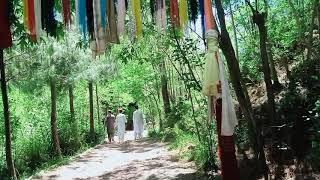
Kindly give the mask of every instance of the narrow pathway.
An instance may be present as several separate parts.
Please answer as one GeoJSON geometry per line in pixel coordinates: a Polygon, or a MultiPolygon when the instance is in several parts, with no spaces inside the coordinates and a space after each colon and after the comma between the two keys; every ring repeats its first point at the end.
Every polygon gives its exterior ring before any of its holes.
{"type": "Polygon", "coordinates": [[[126,132],[126,138],[127,142],[121,145],[117,144],[102,144],[80,155],[73,161],[66,165],[57,168],[49,172],[42,172],[39,174],[30,178],[36,180],[80,180],[89,179],[98,180],[102,179],[109,180],[142,180],[146,179],[150,180],[177,179],[185,180],[192,179],[204,179],[197,176],[194,164],[190,162],[179,161],[176,157],[173,152],[169,152],[165,143],[160,143],[146,138],[140,141],[136,142],[132,140],[133,136],[133,132],[126,132]]]}

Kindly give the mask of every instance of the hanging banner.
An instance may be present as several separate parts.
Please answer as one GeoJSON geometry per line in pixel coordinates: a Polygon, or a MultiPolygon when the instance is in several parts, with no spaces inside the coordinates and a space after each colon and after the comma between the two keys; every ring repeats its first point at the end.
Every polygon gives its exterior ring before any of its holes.
{"type": "Polygon", "coordinates": [[[171,22],[173,27],[178,28],[180,27],[180,20],[179,13],[178,0],[171,0],[170,3],[170,12],[171,22]]]}
{"type": "Polygon", "coordinates": [[[70,0],[62,0],[63,16],[64,23],[66,27],[70,28],[71,22],[71,4],[70,0]]]}
{"type": "Polygon", "coordinates": [[[12,46],[12,40],[10,28],[9,15],[9,1],[7,0],[0,0],[0,37],[0,48],[2,49],[7,48],[12,46]]]}
{"type": "Polygon", "coordinates": [[[136,37],[138,37],[138,38],[142,36],[142,22],[141,7],[140,0],[132,0],[132,4],[133,12],[135,18],[136,26],[136,37]]]}
{"type": "Polygon", "coordinates": [[[118,0],[117,9],[117,17],[118,21],[117,22],[117,28],[119,36],[124,35],[125,29],[125,24],[126,8],[126,4],[125,0],[118,0]]]}
{"type": "Polygon", "coordinates": [[[179,3],[179,7],[180,23],[182,28],[183,28],[187,25],[188,21],[188,7],[187,0],[180,0],[179,3]]]}

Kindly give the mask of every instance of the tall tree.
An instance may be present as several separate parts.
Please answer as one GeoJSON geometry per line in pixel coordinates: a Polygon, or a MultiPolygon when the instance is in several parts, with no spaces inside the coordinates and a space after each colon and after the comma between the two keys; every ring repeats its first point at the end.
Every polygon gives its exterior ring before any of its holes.
{"type": "Polygon", "coordinates": [[[97,109],[97,113],[98,121],[100,121],[100,108],[99,99],[98,90],[98,86],[96,83],[96,85],[95,88],[96,86],[95,91],[96,99],[97,109]]]}
{"type": "Polygon", "coordinates": [[[50,80],[51,99],[51,127],[52,141],[55,155],[61,156],[61,152],[59,138],[57,124],[57,96],[56,81],[54,77],[51,77],[50,80]]]}
{"type": "Polygon", "coordinates": [[[4,119],[5,127],[5,140],[6,144],[5,148],[6,152],[6,157],[7,167],[11,176],[13,179],[17,179],[12,153],[11,131],[10,119],[9,104],[7,88],[6,76],[5,69],[4,57],[3,53],[3,49],[0,49],[0,69],[1,77],[0,75],[1,81],[1,88],[3,104],[4,119]]]}
{"type": "Polygon", "coordinates": [[[89,99],[90,115],[90,135],[92,135],[93,137],[94,133],[94,114],[93,99],[93,83],[91,80],[89,83],[89,99]]]}
{"type": "MultiPolygon", "coordinates": [[[[274,58],[273,60],[272,44],[270,38],[271,37],[267,37],[267,47],[268,59],[270,63],[271,79],[272,77],[273,82],[273,86],[276,88],[281,87],[281,85],[279,81],[275,65],[274,58]]],[[[264,0],[265,7],[265,11],[266,17],[264,18],[268,19],[269,13],[269,5],[267,0],[264,0]]],[[[267,28],[266,30],[268,30],[267,28]]]]}
{"type": "Polygon", "coordinates": [[[275,123],[276,118],[275,105],[275,100],[274,91],[271,78],[270,67],[268,58],[267,45],[267,37],[268,39],[266,24],[266,14],[255,9],[249,1],[250,0],[246,0],[247,3],[250,7],[253,14],[252,19],[254,23],[258,26],[260,43],[260,53],[263,67],[264,79],[266,86],[267,95],[268,99],[268,107],[269,123],[275,123]]]}
{"type": "Polygon", "coordinates": [[[234,38],[234,42],[235,46],[236,54],[237,59],[239,60],[238,40],[237,38],[236,27],[235,25],[233,12],[232,8],[231,3],[229,3],[229,7],[231,19],[232,26],[233,30],[234,38]]]}
{"type": "Polygon", "coordinates": [[[72,122],[74,122],[75,118],[74,101],[74,99],[73,86],[71,85],[69,85],[68,89],[69,99],[69,107],[71,119],[72,122]]]}
{"type": "MultiPolygon", "coordinates": [[[[162,95],[164,106],[164,111],[166,116],[168,116],[170,112],[170,102],[168,88],[168,81],[166,73],[166,70],[165,61],[163,61],[160,63],[161,79],[161,89],[162,95]]],[[[161,130],[164,127],[160,127],[161,130]]]]}

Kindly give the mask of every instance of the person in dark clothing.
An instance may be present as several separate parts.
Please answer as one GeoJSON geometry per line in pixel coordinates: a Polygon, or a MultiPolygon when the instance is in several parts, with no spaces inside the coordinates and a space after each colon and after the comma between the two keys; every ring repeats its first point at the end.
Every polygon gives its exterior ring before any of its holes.
{"type": "Polygon", "coordinates": [[[115,125],[115,117],[112,112],[113,111],[109,110],[104,120],[104,124],[106,128],[109,142],[110,143],[114,142],[115,125]]]}

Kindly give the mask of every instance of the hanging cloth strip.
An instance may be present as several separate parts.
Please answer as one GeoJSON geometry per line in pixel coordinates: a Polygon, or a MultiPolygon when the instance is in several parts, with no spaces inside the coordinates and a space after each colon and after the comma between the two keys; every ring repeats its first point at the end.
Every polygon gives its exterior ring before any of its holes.
{"type": "Polygon", "coordinates": [[[35,22],[36,38],[39,43],[40,39],[42,30],[40,29],[42,29],[41,14],[41,0],[34,0],[35,2],[35,9],[34,7],[35,11],[35,22]]]}
{"type": "Polygon", "coordinates": [[[162,11],[161,15],[162,27],[164,29],[166,29],[167,23],[166,7],[166,3],[165,0],[163,0],[162,3],[162,11]]]}
{"type": "Polygon", "coordinates": [[[136,26],[136,37],[138,38],[142,36],[142,22],[141,7],[140,0],[132,0],[132,4],[133,12],[135,18],[136,26]]]}
{"type": "Polygon", "coordinates": [[[180,28],[180,20],[179,13],[178,0],[171,0],[170,3],[170,14],[172,26],[176,28],[180,28]]]}
{"type": "Polygon", "coordinates": [[[87,12],[86,9],[86,0],[77,0],[77,19],[80,27],[80,31],[82,32],[84,40],[86,41],[87,26],[86,17],[87,16],[86,13],[87,12]]]}
{"type": "Polygon", "coordinates": [[[217,35],[213,30],[207,32],[206,36],[207,38],[208,49],[205,58],[206,59],[205,63],[203,79],[203,91],[204,95],[217,97],[218,96],[218,92],[217,85],[218,85],[220,80],[219,77],[219,68],[215,53],[218,51],[218,47],[214,45],[214,40],[212,37],[218,36],[217,35]]]}
{"type": "Polygon", "coordinates": [[[36,38],[36,30],[35,9],[35,1],[33,0],[28,0],[28,28],[30,35],[33,41],[34,40],[35,42],[36,38]]]}
{"type": "Polygon", "coordinates": [[[117,28],[119,36],[120,36],[124,35],[125,31],[125,24],[126,8],[126,4],[125,0],[118,0],[117,9],[117,20],[118,18],[117,24],[117,28]]]}
{"type": "Polygon", "coordinates": [[[160,0],[156,0],[155,5],[155,21],[156,25],[160,28],[162,27],[162,2],[164,1],[160,0]]]}
{"type": "Polygon", "coordinates": [[[94,26],[93,11],[93,0],[86,0],[86,9],[87,21],[87,25],[88,29],[89,37],[90,40],[94,39],[94,26]]]}
{"type": "MultiPolygon", "coordinates": [[[[238,121],[236,115],[234,105],[229,86],[229,82],[228,82],[225,70],[224,64],[219,54],[217,55],[218,59],[219,67],[220,75],[219,73],[221,83],[222,93],[222,113],[221,134],[223,136],[231,136],[234,134],[234,130],[237,125],[238,125],[238,121]]],[[[217,42],[218,37],[217,36],[215,42],[218,46],[218,40],[217,42]]]]}
{"type": "Polygon", "coordinates": [[[210,30],[211,28],[211,30],[216,29],[216,25],[215,20],[213,14],[211,0],[205,0],[204,4],[205,18],[205,27],[206,31],[210,30]]]}
{"type": "MultiPolygon", "coordinates": [[[[41,15],[42,29],[46,30],[47,33],[52,36],[56,36],[57,22],[55,18],[54,11],[55,0],[41,0],[41,15]]],[[[30,18],[30,15],[30,4],[28,5],[29,10],[28,12],[30,18]]],[[[31,18],[27,19],[30,21],[30,19],[31,18]]],[[[29,23],[30,25],[31,23],[29,21],[29,23]]],[[[29,1],[31,0],[27,0],[29,1]]]]}
{"type": "MultiPolygon", "coordinates": [[[[105,34],[105,30],[102,25],[101,10],[101,1],[99,0],[93,0],[93,6],[94,24],[94,34],[95,40],[93,44],[92,51],[94,51],[94,55],[98,55],[104,52],[106,47],[105,34]]],[[[106,13],[105,11],[104,13],[106,13]]]]}
{"type": "Polygon", "coordinates": [[[165,4],[165,0],[157,0],[156,3],[156,24],[159,28],[164,29],[166,29],[166,13],[165,4]]]}
{"type": "Polygon", "coordinates": [[[182,28],[183,28],[187,25],[188,21],[188,7],[187,0],[180,0],[179,3],[179,7],[180,23],[182,28]]]}
{"type": "Polygon", "coordinates": [[[201,16],[201,21],[202,31],[202,35],[204,39],[205,37],[205,20],[204,5],[204,0],[199,0],[199,8],[201,16]]]}
{"type": "Polygon", "coordinates": [[[63,16],[63,18],[65,26],[70,28],[71,22],[71,4],[70,0],[62,0],[63,16]]]}
{"type": "Polygon", "coordinates": [[[9,10],[10,11],[8,7],[9,5],[9,0],[0,0],[0,37],[0,48],[2,49],[7,48],[12,46],[12,40],[10,28],[9,14],[9,10]]]}
{"type": "Polygon", "coordinates": [[[197,19],[198,19],[198,1],[196,0],[189,0],[189,20],[195,24],[197,19]]]}
{"type": "Polygon", "coordinates": [[[157,0],[150,0],[150,1],[149,5],[152,18],[152,22],[154,23],[155,22],[155,18],[156,14],[155,14],[157,10],[157,0]]]}
{"type": "Polygon", "coordinates": [[[24,25],[26,29],[29,29],[28,25],[29,27],[28,16],[28,0],[23,0],[23,5],[24,9],[23,7],[24,13],[23,11],[24,15],[24,25]]]}
{"type": "Polygon", "coordinates": [[[116,14],[115,4],[114,0],[108,0],[107,6],[108,24],[106,31],[107,34],[106,35],[107,42],[114,43],[118,43],[119,41],[117,29],[116,14]]]}
{"type": "Polygon", "coordinates": [[[106,12],[107,14],[107,0],[100,0],[100,9],[101,13],[100,11],[101,19],[101,24],[104,30],[106,28],[107,18],[106,20],[107,15],[106,12]]]}

